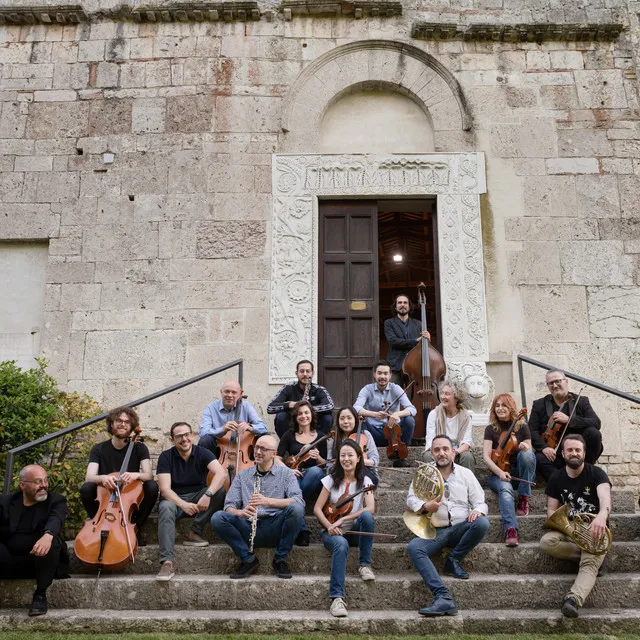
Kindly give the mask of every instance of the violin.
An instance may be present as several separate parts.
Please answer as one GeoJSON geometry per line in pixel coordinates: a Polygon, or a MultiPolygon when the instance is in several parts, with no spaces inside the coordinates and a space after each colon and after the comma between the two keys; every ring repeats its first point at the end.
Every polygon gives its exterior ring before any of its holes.
{"type": "Polygon", "coordinates": [[[136,533],[138,528],[132,521],[132,516],[138,509],[144,497],[142,480],[136,480],[125,485],[119,478],[127,471],[134,446],[141,432],[140,427],[136,427],[130,439],[125,457],[119,472],[110,474],[116,478],[116,490],[110,490],[101,486],[97,486],[97,499],[99,506],[95,516],[92,520],[87,520],[75,539],[74,544],[75,555],[87,566],[101,570],[118,570],[135,561],[138,545],[136,533]]]}
{"type": "Polygon", "coordinates": [[[310,451],[322,442],[335,437],[335,431],[332,431],[327,434],[306,445],[300,450],[298,454],[285,458],[284,461],[285,465],[294,471],[299,469],[302,464],[311,459],[310,451]]]}
{"type": "Polygon", "coordinates": [[[585,387],[583,386],[576,398],[573,393],[569,392],[565,399],[559,407],[557,411],[562,412],[564,408],[569,406],[570,401],[575,397],[575,403],[569,417],[568,423],[561,423],[550,418],[547,424],[545,431],[541,434],[542,438],[548,447],[557,451],[559,445],[563,438],[567,428],[576,410],[578,402],[585,387]]]}
{"type": "MultiPolygon", "coordinates": [[[[220,449],[219,462],[227,472],[227,477],[225,481],[225,487],[228,492],[231,483],[236,474],[242,470],[250,467],[254,465],[253,452],[254,446],[257,436],[248,430],[240,436],[235,430],[229,430],[222,437],[217,440],[217,444],[220,449]]],[[[242,400],[248,396],[242,396],[238,400],[234,409],[234,422],[238,422],[242,400]]],[[[210,484],[213,478],[212,474],[208,474],[207,483],[210,484]]]]}
{"type": "MultiPolygon", "coordinates": [[[[416,383],[416,389],[412,396],[417,396],[419,401],[412,399],[417,411],[415,418],[415,426],[414,438],[423,438],[425,434],[427,413],[437,405],[439,401],[437,388],[438,382],[445,378],[447,368],[442,354],[434,348],[429,339],[422,337],[406,356],[402,366],[402,370],[409,380],[416,383]]],[[[421,310],[421,331],[427,331],[426,306],[426,286],[423,282],[418,287],[418,300],[421,310]]]]}
{"type": "Polygon", "coordinates": [[[351,513],[353,506],[353,501],[357,496],[366,492],[375,490],[375,485],[370,485],[359,490],[352,494],[349,494],[350,483],[346,483],[345,491],[334,504],[327,501],[322,510],[324,515],[331,524],[335,523],[339,519],[351,513]]]}
{"type": "Polygon", "coordinates": [[[510,469],[510,460],[513,455],[517,453],[518,447],[518,441],[514,431],[517,424],[527,413],[527,409],[523,408],[515,418],[496,449],[491,452],[491,460],[504,472],[509,473],[510,469]]]}
{"type": "MultiPolygon", "coordinates": [[[[401,439],[401,426],[397,423],[390,427],[387,421],[383,429],[384,435],[388,442],[386,452],[388,458],[393,458],[406,459],[408,456],[408,447],[401,439]]],[[[390,404],[384,401],[385,413],[390,416],[389,412],[390,404]]]]}
{"type": "Polygon", "coordinates": [[[363,454],[363,461],[367,461],[367,453],[368,439],[366,435],[362,431],[365,420],[364,416],[360,416],[359,423],[356,433],[351,433],[347,438],[354,441],[360,446],[363,454]]]}

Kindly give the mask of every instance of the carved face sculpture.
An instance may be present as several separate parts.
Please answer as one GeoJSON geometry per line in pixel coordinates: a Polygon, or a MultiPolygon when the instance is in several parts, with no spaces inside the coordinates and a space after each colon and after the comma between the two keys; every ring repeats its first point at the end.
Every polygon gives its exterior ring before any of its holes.
{"type": "Polygon", "coordinates": [[[489,394],[490,390],[489,384],[485,377],[479,374],[472,374],[466,377],[464,381],[468,396],[475,399],[479,399],[483,398],[489,394]]]}

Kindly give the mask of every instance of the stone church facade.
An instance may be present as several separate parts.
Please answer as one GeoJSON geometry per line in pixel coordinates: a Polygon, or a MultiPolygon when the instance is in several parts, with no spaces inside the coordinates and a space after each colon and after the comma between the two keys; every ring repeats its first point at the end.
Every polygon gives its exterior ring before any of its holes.
{"type": "MultiPolygon", "coordinates": [[[[279,385],[292,377],[297,359],[318,357],[319,203],[326,199],[436,198],[442,349],[452,374],[489,376],[497,392],[517,390],[516,354],[524,354],[631,393],[640,393],[638,370],[640,319],[640,136],[637,71],[638,45],[637,2],[591,0],[585,3],[511,0],[357,1],[306,0],[124,4],[90,0],[81,5],[5,0],[0,7],[0,262],[4,308],[0,314],[0,356],[27,363],[36,354],[50,359],[50,372],[67,388],[87,392],[107,406],[122,403],[240,357],[245,359],[245,391],[261,412],[279,385]]],[[[590,396],[603,421],[606,466],[617,484],[637,485],[640,460],[639,409],[591,390],[590,396]]],[[[224,375],[144,408],[149,438],[164,447],[169,424],[178,418],[198,423],[202,408],[216,395],[224,375]]],[[[527,368],[528,401],[545,392],[541,371],[527,368]]]]}

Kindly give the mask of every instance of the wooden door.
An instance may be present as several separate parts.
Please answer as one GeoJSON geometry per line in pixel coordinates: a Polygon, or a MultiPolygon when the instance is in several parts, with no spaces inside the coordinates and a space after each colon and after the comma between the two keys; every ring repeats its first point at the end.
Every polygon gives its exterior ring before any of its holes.
{"type": "Polygon", "coordinates": [[[379,344],[378,312],[377,205],[376,201],[320,201],[319,259],[319,348],[318,379],[329,391],[338,407],[353,404],[360,389],[372,380],[372,368],[378,358],[379,344]]]}

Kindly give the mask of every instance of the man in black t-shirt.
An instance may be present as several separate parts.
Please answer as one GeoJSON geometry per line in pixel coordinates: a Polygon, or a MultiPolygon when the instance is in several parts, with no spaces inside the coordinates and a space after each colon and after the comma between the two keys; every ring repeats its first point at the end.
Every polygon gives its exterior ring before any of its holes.
{"type": "MultiPolygon", "coordinates": [[[[120,407],[111,411],[106,418],[107,430],[112,438],[94,446],[91,451],[84,484],[80,487],[80,497],[90,520],[95,516],[98,508],[97,495],[98,485],[110,490],[116,489],[115,476],[109,474],[119,473],[126,457],[130,436],[133,430],[139,426],[139,418],[137,413],[129,407],[120,407]]],[[[144,497],[134,518],[138,528],[138,546],[145,546],[140,532],[157,500],[158,492],[158,485],[153,479],[153,475],[149,451],[146,445],[141,442],[135,442],[127,469],[120,478],[125,485],[140,479],[143,484],[144,497]]]]}
{"type": "MultiPolygon", "coordinates": [[[[611,485],[606,473],[600,468],[585,462],[586,443],[580,434],[571,434],[564,439],[562,450],[565,466],[552,475],[547,484],[547,512],[549,517],[564,504],[570,505],[569,518],[578,514],[588,513],[595,516],[588,529],[595,541],[605,533],[611,508],[611,485]]],[[[579,562],[578,574],[571,588],[564,598],[561,608],[562,614],[567,617],[575,618],[595,584],[599,568],[603,562],[606,554],[594,555],[578,547],[569,536],[555,530],[544,534],[540,543],[541,549],[552,556],[579,562]]]]}
{"type": "Polygon", "coordinates": [[[158,535],[161,567],[156,579],[160,581],[169,581],[175,573],[174,569],[175,521],[183,517],[193,517],[193,523],[183,543],[186,546],[208,547],[208,542],[201,537],[203,527],[211,518],[214,512],[223,507],[225,496],[224,484],[228,475],[213,453],[206,448],[193,444],[193,430],[187,422],[176,422],[171,426],[170,436],[174,446],[162,452],[158,459],[157,472],[161,496],[159,507],[158,535]],[[207,482],[209,473],[213,475],[211,481],[207,482]]]}

